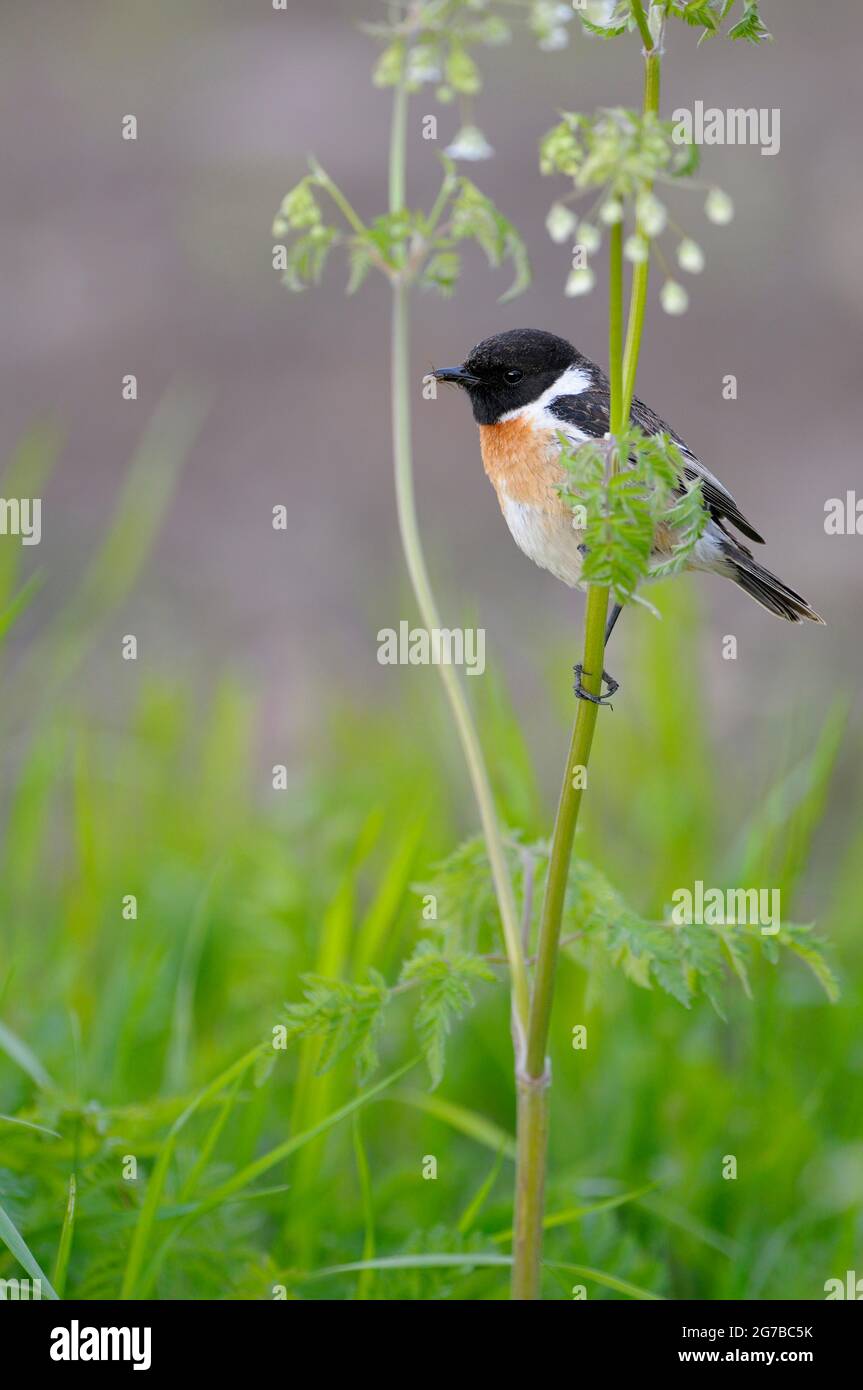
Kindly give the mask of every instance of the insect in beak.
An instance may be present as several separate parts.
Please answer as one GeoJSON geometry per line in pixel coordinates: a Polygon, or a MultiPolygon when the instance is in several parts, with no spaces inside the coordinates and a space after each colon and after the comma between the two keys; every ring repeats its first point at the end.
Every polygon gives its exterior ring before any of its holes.
{"type": "Polygon", "coordinates": [[[479,379],[461,367],[445,368],[434,370],[431,374],[437,381],[454,384],[463,387],[480,384],[479,379]]]}

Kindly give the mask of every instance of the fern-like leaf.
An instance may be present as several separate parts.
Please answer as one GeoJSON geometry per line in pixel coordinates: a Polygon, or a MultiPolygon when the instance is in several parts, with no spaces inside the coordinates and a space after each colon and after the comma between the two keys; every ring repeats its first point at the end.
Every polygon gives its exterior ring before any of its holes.
{"type": "Polygon", "coordinates": [[[356,984],[309,975],[302,976],[305,1001],[286,1005],[283,1017],[288,1041],[306,1037],[321,1037],[323,1041],[318,1071],[323,1074],[348,1048],[353,1052],[361,1085],[367,1080],[378,1064],[378,1040],[385,1008],[390,996],[386,983],[377,972],[370,971],[370,984],[356,984]]]}
{"type": "Polygon", "coordinates": [[[495,978],[488,965],[481,958],[464,952],[449,956],[443,954],[430,942],[424,940],[403,967],[401,978],[403,983],[419,984],[420,1002],[415,1019],[415,1027],[429,1070],[433,1089],[441,1082],[444,1069],[446,1039],[453,1021],[463,1015],[474,1003],[471,986],[481,980],[490,981],[495,978]]]}

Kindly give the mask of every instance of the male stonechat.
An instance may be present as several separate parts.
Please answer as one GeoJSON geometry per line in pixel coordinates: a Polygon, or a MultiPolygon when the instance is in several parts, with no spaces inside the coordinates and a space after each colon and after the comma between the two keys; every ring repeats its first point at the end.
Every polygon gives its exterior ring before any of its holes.
{"type": "MultiPolygon", "coordinates": [[[[567,474],[560,461],[561,437],[573,444],[604,437],[609,433],[610,389],[606,375],[567,341],[539,329],[512,330],[487,338],[473,348],[461,366],[433,371],[437,381],[454,383],[467,391],[479,429],[482,459],[509,528],[517,544],[530,559],[573,588],[580,582],[583,554],[583,533],[573,527],[572,511],[559,493],[567,474]]],[[[683,459],[683,477],[689,482],[700,479],[703,504],[710,516],[685,566],[690,569],[708,571],[732,580],[765,609],[791,622],[824,622],[805,599],[759,563],[729,527],[760,545],[764,540],[737,505],[733,496],[667,424],[639,399],[632,398],[631,421],[649,435],[665,433],[674,441],[683,459]]],[[[606,642],[621,610],[616,604],[608,620],[606,642]]],[[[662,559],[663,536],[658,532],[654,542],[656,560],[662,559]]],[[[575,694],[599,702],[599,698],[582,690],[580,672],[575,694]]]]}

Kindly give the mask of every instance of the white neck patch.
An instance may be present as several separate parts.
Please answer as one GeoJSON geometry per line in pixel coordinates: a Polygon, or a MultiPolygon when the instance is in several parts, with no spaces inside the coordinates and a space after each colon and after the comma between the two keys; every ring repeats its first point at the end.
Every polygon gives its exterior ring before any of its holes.
{"type": "Polygon", "coordinates": [[[580,394],[590,387],[592,380],[590,372],[579,366],[572,365],[563,371],[553,384],[549,387],[535,400],[527,405],[505,413],[499,419],[498,423],[505,423],[515,419],[529,420],[537,424],[544,422],[547,408],[551,402],[561,396],[580,394]]]}

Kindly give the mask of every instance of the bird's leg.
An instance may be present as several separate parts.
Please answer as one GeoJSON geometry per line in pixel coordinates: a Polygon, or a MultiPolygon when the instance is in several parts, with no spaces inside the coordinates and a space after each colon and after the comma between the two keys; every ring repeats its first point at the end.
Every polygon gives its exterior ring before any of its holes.
{"type": "Polygon", "coordinates": [[[576,680],[574,687],[574,692],[577,698],[586,700],[597,705],[604,705],[609,704],[611,698],[619,688],[619,683],[603,670],[602,677],[608,687],[607,691],[600,695],[595,695],[583,688],[582,677],[591,673],[585,672],[581,662],[573,667],[576,680]]]}
{"type": "Polygon", "coordinates": [[[604,645],[607,646],[613,630],[622,610],[622,604],[615,603],[609,616],[605,632],[604,645]]]}
{"type": "MultiPolygon", "coordinates": [[[[583,688],[582,677],[590,673],[585,672],[582,665],[578,664],[573,668],[576,679],[574,687],[574,692],[577,698],[584,699],[599,705],[610,704],[610,700],[619,688],[619,683],[603,669],[602,676],[608,687],[604,695],[595,696],[583,688]]],[[[608,620],[603,645],[607,645],[609,639],[622,610],[622,605],[615,603],[608,620]]]]}

